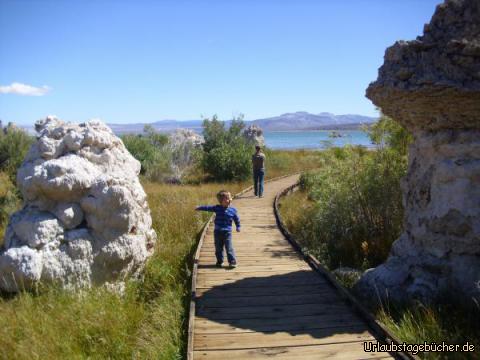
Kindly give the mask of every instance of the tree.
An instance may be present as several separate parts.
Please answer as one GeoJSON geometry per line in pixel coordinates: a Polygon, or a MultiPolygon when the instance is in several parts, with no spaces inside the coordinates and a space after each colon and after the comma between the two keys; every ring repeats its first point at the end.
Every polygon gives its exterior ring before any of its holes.
{"type": "Polygon", "coordinates": [[[378,122],[372,125],[367,131],[372,142],[382,147],[386,145],[393,150],[396,151],[402,155],[406,155],[408,151],[408,146],[413,140],[413,136],[409,132],[393,119],[382,114],[378,122]]]}
{"type": "Polygon", "coordinates": [[[245,126],[243,122],[243,117],[242,115],[232,120],[229,128],[227,130],[224,122],[219,121],[215,114],[211,120],[205,119],[203,123],[203,133],[205,141],[203,148],[202,166],[205,171],[218,181],[233,180],[241,180],[247,178],[250,173],[250,147],[242,135],[242,131],[245,126]]]}

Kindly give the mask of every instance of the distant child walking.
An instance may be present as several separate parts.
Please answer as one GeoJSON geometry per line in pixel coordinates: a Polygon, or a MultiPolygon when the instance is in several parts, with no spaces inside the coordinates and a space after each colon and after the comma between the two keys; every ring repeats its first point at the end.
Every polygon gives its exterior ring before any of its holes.
{"type": "Polygon", "coordinates": [[[216,212],[215,222],[214,237],[216,261],[216,266],[221,267],[223,263],[223,248],[225,248],[227,255],[227,259],[231,268],[237,267],[237,263],[232,242],[232,221],[234,221],[236,226],[236,231],[240,233],[240,219],[236,209],[230,206],[232,199],[231,192],[221,190],[217,195],[219,205],[208,206],[198,206],[195,210],[203,211],[216,212]]]}

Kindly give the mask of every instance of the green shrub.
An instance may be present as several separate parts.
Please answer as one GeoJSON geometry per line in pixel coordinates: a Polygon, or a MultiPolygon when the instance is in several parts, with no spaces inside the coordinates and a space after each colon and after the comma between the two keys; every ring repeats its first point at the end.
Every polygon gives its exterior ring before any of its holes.
{"type": "Polygon", "coordinates": [[[386,146],[401,155],[407,155],[408,147],[413,140],[413,136],[409,133],[399,124],[389,117],[382,115],[379,120],[367,130],[367,131],[372,142],[376,144],[382,148],[386,146]]]}
{"type": "Polygon", "coordinates": [[[332,148],[325,151],[321,170],[308,173],[302,176],[300,181],[301,189],[307,193],[308,198],[313,204],[304,212],[300,219],[301,224],[297,228],[301,230],[297,236],[305,248],[332,269],[344,266],[363,268],[379,265],[387,258],[392,243],[401,233],[403,221],[402,195],[400,187],[400,179],[406,174],[407,162],[406,151],[411,138],[409,134],[390,119],[383,118],[371,128],[369,134],[373,142],[379,145],[377,149],[372,151],[359,147],[332,148]]]}
{"type": "Polygon", "coordinates": [[[34,140],[35,139],[23,130],[14,126],[10,126],[3,128],[0,125],[0,171],[6,172],[14,182],[15,181],[16,173],[18,168],[21,164],[30,147],[34,140]]]}
{"type": "Polygon", "coordinates": [[[218,181],[241,180],[245,179],[251,174],[251,160],[252,150],[250,145],[246,141],[242,135],[244,124],[241,118],[233,120],[230,127],[226,130],[224,122],[219,121],[215,115],[212,120],[206,119],[203,123],[203,133],[205,141],[203,148],[202,166],[205,171],[218,181]]]}
{"type": "Polygon", "coordinates": [[[136,135],[132,134],[122,135],[122,141],[128,150],[141,164],[141,172],[148,180],[161,182],[170,177],[172,173],[171,166],[172,152],[166,145],[168,142],[168,136],[163,134],[156,133],[150,126],[146,126],[144,132],[147,134],[140,134],[136,135]]]}
{"type": "Polygon", "coordinates": [[[3,244],[4,232],[8,222],[9,217],[13,212],[17,210],[20,205],[20,198],[15,186],[12,182],[9,175],[5,173],[0,172],[0,248],[3,244]]]}

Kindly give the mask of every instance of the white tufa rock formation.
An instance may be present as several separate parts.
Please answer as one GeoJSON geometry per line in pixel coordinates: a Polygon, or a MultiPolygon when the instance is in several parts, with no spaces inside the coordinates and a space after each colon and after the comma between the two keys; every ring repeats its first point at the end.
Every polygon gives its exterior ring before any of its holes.
{"type": "Polygon", "coordinates": [[[454,294],[466,302],[480,298],[480,2],[476,0],[448,0],[438,6],[430,24],[425,26],[424,35],[413,41],[401,41],[386,50],[384,65],[380,68],[378,80],[368,86],[367,95],[387,115],[395,119],[414,134],[414,142],[410,149],[408,173],[402,184],[405,210],[405,229],[400,238],[394,243],[388,260],[382,265],[365,273],[356,286],[357,293],[363,296],[389,298],[400,301],[415,299],[430,301],[446,292],[454,294]]]}
{"type": "Polygon", "coordinates": [[[177,148],[182,146],[186,143],[191,144],[195,146],[201,146],[204,142],[204,138],[193,130],[189,129],[180,128],[175,130],[169,137],[169,142],[173,148],[177,148]]]}
{"type": "Polygon", "coordinates": [[[265,140],[263,135],[263,131],[259,126],[255,125],[251,125],[244,129],[243,134],[244,138],[251,144],[256,145],[263,147],[265,146],[265,140]]]}
{"type": "Polygon", "coordinates": [[[121,289],[127,277],[139,275],[148,257],[152,255],[156,238],[145,193],[138,179],[141,164],[130,155],[120,139],[102,122],[94,120],[78,125],[64,122],[50,116],[34,125],[39,135],[38,140],[31,148],[18,172],[17,184],[23,195],[25,203],[24,208],[12,215],[5,236],[4,247],[0,252],[0,288],[8,292],[16,292],[23,289],[30,289],[38,283],[53,283],[72,289],[100,285],[121,289]]]}
{"type": "Polygon", "coordinates": [[[171,170],[172,175],[169,181],[175,183],[180,183],[184,175],[188,170],[194,164],[195,160],[194,155],[195,149],[198,149],[204,142],[204,137],[189,129],[185,129],[181,128],[172,133],[169,137],[169,144],[172,155],[171,170]]]}

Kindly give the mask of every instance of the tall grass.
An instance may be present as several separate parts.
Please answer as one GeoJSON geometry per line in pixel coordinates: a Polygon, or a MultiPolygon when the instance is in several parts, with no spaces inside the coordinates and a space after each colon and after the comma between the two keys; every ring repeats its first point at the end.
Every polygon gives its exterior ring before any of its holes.
{"type": "Polygon", "coordinates": [[[293,204],[283,207],[284,211],[289,208],[298,207],[302,209],[298,215],[285,214],[286,221],[304,248],[331,269],[346,266],[358,268],[364,268],[377,265],[386,259],[392,243],[401,232],[403,210],[401,202],[400,179],[406,172],[406,159],[394,152],[387,149],[372,151],[354,147],[348,147],[341,149],[331,149],[324,152],[322,169],[302,175],[301,180],[302,199],[297,194],[297,202],[305,204],[293,204]]]}
{"type": "Polygon", "coordinates": [[[25,131],[13,125],[6,127],[2,127],[0,120],[0,171],[7,173],[12,181],[15,182],[17,169],[21,164],[31,145],[34,141],[34,138],[25,131]]]}
{"type": "Polygon", "coordinates": [[[478,353],[480,345],[480,328],[477,326],[480,321],[480,309],[466,309],[459,304],[450,296],[450,298],[438,304],[426,306],[418,303],[408,308],[402,307],[388,306],[380,309],[377,313],[377,318],[389,328],[398,338],[407,343],[414,344],[433,343],[440,344],[444,342],[448,344],[456,344],[463,345],[467,343],[475,345],[475,353],[450,352],[440,353],[424,353],[420,354],[421,358],[428,359],[478,359],[478,353]]]}
{"type": "Polygon", "coordinates": [[[19,208],[20,204],[20,200],[19,195],[17,190],[12,182],[11,177],[6,173],[0,171],[0,249],[3,244],[3,240],[5,231],[8,221],[9,215],[19,208]]]}
{"type": "MultiPolygon", "coordinates": [[[[295,150],[291,151],[283,150],[276,150],[266,149],[265,153],[266,157],[266,175],[265,173],[266,178],[272,178],[287,174],[300,172],[308,170],[317,169],[323,165],[325,160],[325,152],[316,150],[295,150]]],[[[253,155],[253,148],[252,153],[253,155]]]]}

